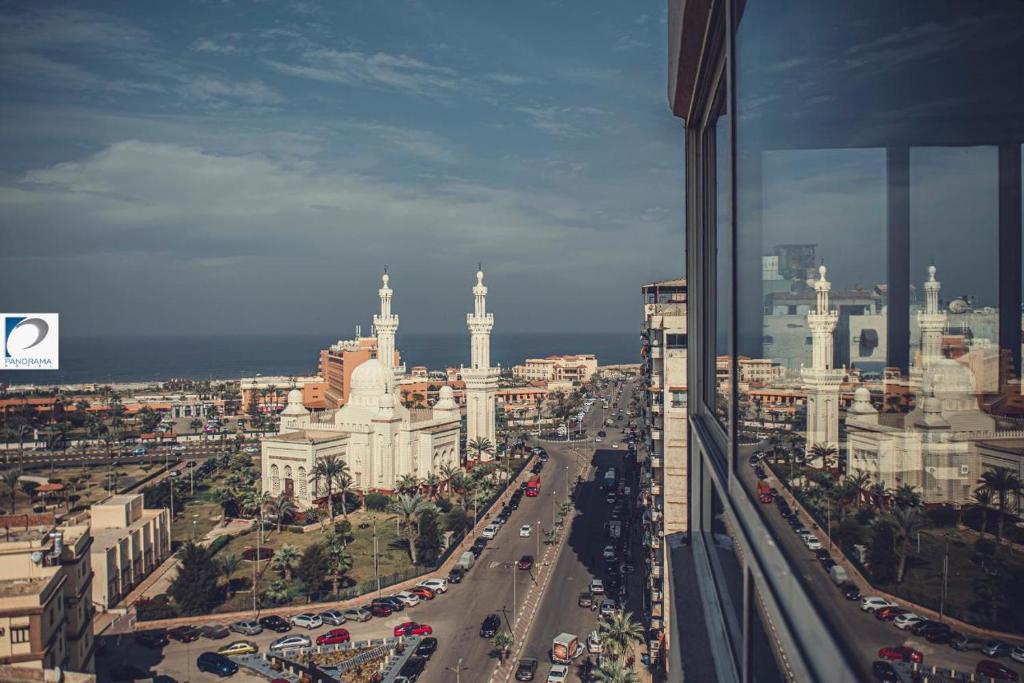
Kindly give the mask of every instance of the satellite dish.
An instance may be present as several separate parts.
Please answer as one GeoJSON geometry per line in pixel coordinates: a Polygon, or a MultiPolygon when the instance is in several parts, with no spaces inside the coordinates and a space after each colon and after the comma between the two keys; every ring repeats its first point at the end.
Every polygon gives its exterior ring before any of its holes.
{"type": "Polygon", "coordinates": [[[967,302],[962,299],[957,298],[951,301],[948,307],[950,312],[956,314],[962,314],[967,312],[969,308],[967,302]]]}
{"type": "Polygon", "coordinates": [[[36,551],[31,554],[31,559],[33,563],[38,565],[42,562],[43,558],[43,553],[40,551],[36,551]]]}

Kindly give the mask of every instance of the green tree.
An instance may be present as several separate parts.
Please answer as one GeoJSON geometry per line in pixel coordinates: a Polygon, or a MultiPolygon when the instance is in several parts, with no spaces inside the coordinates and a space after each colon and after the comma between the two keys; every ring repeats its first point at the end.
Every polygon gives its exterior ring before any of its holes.
{"type": "Polygon", "coordinates": [[[400,477],[396,483],[396,489],[403,494],[412,494],[417,492],[420,488],[420,484],[417,478],[411,474],[405,474],[400,477]]]}
{"type": "Polygon", "coordinates": [[[348,495],[352,492],[353,484],[353,479],[350,473],[347,463],[343,461],[341,470],[335,478],[335,486],[341,498],[342,513],[345,520],[348,521],[348,495]]]}
{"type": "Polygon", "coordinates": [[[291,581],[293,577],[294,567],[300,556],[296,548],[289,544],[285,544],[275,553],[271,560],[271,564],[275,569],[283,574],[286,581],[291,581]]]}
{"type": "Polygon", "coordinates": [[[921,504],[921,496],[912,485],[904,484],[896,488],[893,492],[893,497],[895,505],[900,509],[915,508],[921,504]]]}
{"type": "Polygon", "coordinates": [[[295,512],[295,505],[291,498],[282,493],[276,498],[271,500],[269,508],[275,519],[277,532],[280,533],[282,526],[295,512]]]}
{"type": "Polygon", "coordinates": [[[515,642],[514,636],[510,632],[502,631],[495,635],[492,639],[492,643],[498,655],[499,661],[503,664],[507,656],[510,654],[515,642]]]}
{"type": "Polygon", "coordinates": [[[825,468],[829,466],[830,460],[838,454],[837,449],[833,446],[820,443],[816,443],[811,448],[811,458],[815,460],[821,459],[821,463],[820,467],[825,468]]]}
{"type": "Polygon", "coordinates": [[[347,549],[344,538],[335,533],[329,531],[325,536],[325,542],[328,561],[327,577],[332,583],[332,594],[337,595],[341,582],[352,568],[354,563],[353,559],[347,549]]]}
{"type": "Polygon", "coordinates": [[[883,585],[894,583],[898,575],[898,557],[895,551],[895,538],[891,524],[877,523],[872,526],[871,544],[869,550],[870,569],[873,578],[876,583],[883,585]]]}
{"type": "Polygon", "coordinates": [[[203,421],[198,418],[193,418],[189,423],[189,427],[193,433],[198,433],[203,426],[203,421]]]}
{"type": "Polygon", "coordinates": [[[299,560],[295,572],[297,578],[302,581],[308,595],[318,593],[325,582],[330,568],[328,554],[322,544],[315,543],[306,547],[299,560]]]}
{"type": "Polygon", "coordinates": [[[1003,535],[1007,503],[1011,496],[1019,494],[1022,488],[1022,482],[1016,473],[1005,467],[993,467],[984,472],[978,482],[981,488],[986,490],[996,499],[998,507],[997,531],[996,538],[997,545],[1001,544],[1001,540],[1003,535]]]}
{"type": "Polygon", "coordinates": [[[333,525],[334,517],[333,492],[338,477],[347,470],[347,464],[337,456],[329,455],[317,459],[310,474],[310,481],[314,487],[314,491],[319,492],[321,481],[326,489],[326,495],[330,521],[333,525]]]}
{"type": "Polygon", "coordinates": [[[642,643],[644,639],[644,631],[642,625],[635,621],[630,612],[616,612],[601,620],[598,629],[599,642],[606,651],[619,657],[624,657],[634,643],[642,643]]]}
{"type": "Polygon", "coordinates": [[[451,486],[453,479],[462,472],[461,468],[446,462],[440,468],[439,473],[441,478],[445,483],[445,491],[446,495],[451,495],[452,491],[451,486]]]}
{"type": "Polygon", "coordinates": [[[238,555],[232,554],[228,554],[222,556],[216,557],[214,561],[219,572],[225,581],[225,589],[227,598],[230,599],[232,595],[232,577],[241,564],[241,559],[238,555]]]}
{"type": "Polygon", "coordinates": [[[399,494],[391,500],[389,511],[404,522],[411,562],[415,565],[418,557],[416,543],[418,532],[418,526],[419,516],[428,510],[434,510],[433,504],[419,494],[399,494]]]}
{"type": "Polygon", "coordinates": [[[382,511],[386,510],[390,503],[389,497],[383,494],[376,492],[368,493],[364,498],[364,505],[369,510],[378,511],[382,511]]]}
{"type": "Polygon", "coordinates": [[[277,579],[269,585],[265,592],[265,598],[273,604],[282,604],[288,602],[291,596],[289,590],[288,585],[285,580],[277,579]]]}
{"type": "Polygon", "coordinates": [[[984,538],[987,530],[988,514],[993,498],[990,490],[982,486],[977,488],[973,494],[971,504],[981,509],[982,515],[980,533],[982,538],[984,538]]]}
{"type": "Polygon", "coordinates": [[[889,525],[892,529],[894,541],[894,548],[899,559],[896,578],[897,582],[902,582],[905,575],[907,562],[913,548],[916,535],[924,526],[924,521],[918,512],[917,508],[899,508],[892,513],[885,515],[880,519],[879,523],[889,525]]]}
{"type": "Polygon", "coordinates": [[[495,446],[489,439],[485,437],[471,439],[467,443],[467,450],[473,460],[482,460],[485,455],[493,455],[495,451],[495,446]]]}
{"type": "Polygon", "coordinates": [[[597,683],[640,683],[640,680],[635,671],[628,667],[622,659],[615,660],[607,659],[593,673],[593,680],[597,683]]]}
{"type": "Polygon", "coordinates": [[[429,509],[420,514],[419,521],[419,533],[416,541],[419,559],[422,564],[433,566],[442,551],[442,542],[441,533],[438,522],[438,514],[436,510],[429,509]]]}
{"type": "Polygon", "coordinates": [[[219,601],[221,593],[219,581],[221,573],[212,558],[208,549],[197,545],[191,541],[187,541],[179,553],[180,563],[178,574],[172,583],[168,592],[186,615],[208,614],[219,601]]]}
{"type": "Polygon", "coordinates": [[[472,525],[472,520],[470,516],[465,510],[460,507],[454,507],[445,514],[443,520],[445,529],[458,536],[472,525]]]}

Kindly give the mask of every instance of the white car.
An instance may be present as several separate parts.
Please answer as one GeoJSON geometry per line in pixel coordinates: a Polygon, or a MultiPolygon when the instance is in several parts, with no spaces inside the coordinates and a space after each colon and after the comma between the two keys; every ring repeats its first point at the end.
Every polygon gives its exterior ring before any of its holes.
{"type": "Polygon", "coordinates": [[[272,651],[282,651],[287,649],[311,646],[311,640],[308,636],[302,635],[288,635],[277,639],[272,642],[268,648],[272,651]]]}
{"type": "Polygon", "coordinates": [[[171,447],[172,452],[173,451],[183,451],[187,450],[187,446],[183,444],[176,444],[171,447]]]}
{"type": "Polygon", "coordinates": [[[1010,657],[1015,661],[1024,663],[1024,646],[1016,646],[1011,650],[1010,657]]]}
{"type": "Polygon", "coordinates": [[[815,551],[821,549],[823,547],[820,541],[814,536],[809,534],[804,536],[803,539],[805,546],[810,550],[815,551]]]}
{"type": "Polygon", "coordinates": [[[569,668],[565,665],[553,665],[549,672],[545,683],[563,683],[567,680],[569,668]]]}
{"type": "Polygon", "coordinates": [[[323,624],[322,618],[318,614],[310,613],[302,613],[291,617],[290,620],[293,626],[302,627],[309,629],[320,628],[323,624]]]}
{"type": "Polygon", "coordinates": [[[897,603],[891,601],[877,596],[864,596],[861,601],[861,609],[866,612],[872,613],[880,609],[887,607],[898,607],[897,603]]]}
{"type": "Polygon", "coordinates": [[[405,606],[410,607],[416,606],[420,603],[420,599],[418,595],[405,591],[400,592],[390,596],[401,601],[405,606]]]}
{"type": "Polygon", "coordinates": [[[602,555],[604,559],[609,560],[614,559],[616,554],[615,547],[611,545],[606,545],[603,549],[602,555]]]}
{"type": "Polygon", "coordinates": [[[436,593],[446,593],[448,589],[448,583],[446,579],[440,578],[431,578],[420,582],[416,585],[428,588],[436,593]]]}
{"type": "Polygon", "coordinates": [[[605,591],[602,579],[593,579],[590,584],[590,593],[598,595],[603,595],[605,591]]]}
{"type": "Polygon", "coordinates": [[[905,630],[924,619],[924,618],[919,615],[909,612],[908,613],[902,614],[896,617],[893,621],[893,625],[901,630],[905,630]]]}
{"type": "Polygon", "coordinates": [[[601,645],[598,631],[594,630],[588,635],[587,642],[588,652],[592,654],[601,654],[603,650],[603,646],[601,645]]]}
{"type": "Polygon", "coordinates": [[[531,532],[532,526],[527,524],[521,526],[519,532],[519,536],[522,537],[527,538],[531,536],[531,532]]]}
{"type": "Polygon", "coordinates": [[[494,538],[499,530],[498,525],[490,524],[484,528],[481,534],[482,537],[489,540],[494,538]]]}

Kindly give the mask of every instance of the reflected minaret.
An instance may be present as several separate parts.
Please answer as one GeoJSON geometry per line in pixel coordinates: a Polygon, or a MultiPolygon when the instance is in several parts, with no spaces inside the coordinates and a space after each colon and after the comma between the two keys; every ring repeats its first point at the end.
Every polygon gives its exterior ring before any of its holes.
{"type": "Polygon", "coordinates": [[[924,310],[918,312],[917,316],[921,339],[921,352],[920,365],[923,367],[935,360],[942,357],[942,338],[947,318],[945,313],[939,309],[939,292],[941,285],[935,276],[938,269],[932,264],[928,269],[929,278],[924,284],[926,303],[924,310]]]}
{"type": "MultiPolygon", "coordinates": [[[[829,299],[831,284],[826,278],[827,269],[823,264],[819,269],[820,278],[814,282],[816,297],[816,309],[808,314],[808,324],[812,333],[812,367],[801,367],[801,375],[807,395],[806,444],[808,454],[815,445],[834,448],[838,451],[839,443],[839,395],[841,383],[846,371],[834,368],[833,335],[838,322],[838,312],[830,309],[829,299]]],[[[820,466],[824,467],[829,464],[821,462],[820,466]]]]}
{"type": "MultiPolygon", "coordinates": [[[[487,440],[496,447],[496,394],[500,370],[490,366],[490,334],[494,324],[493,314],[486,312],[487,287],[483,283],[484,273],[480,269],[476,274],[477,282],[472,290],[474,297],[474,312],[467,315],[467,325],[471,335],[471,364],[469,368],[462,367],[461,373],[465,386],[467,425],[467,443],[476,440],[487,440]]],[[[493,454],[483,454],[480,459],[487,460],[493,459],[493,454]]]]}

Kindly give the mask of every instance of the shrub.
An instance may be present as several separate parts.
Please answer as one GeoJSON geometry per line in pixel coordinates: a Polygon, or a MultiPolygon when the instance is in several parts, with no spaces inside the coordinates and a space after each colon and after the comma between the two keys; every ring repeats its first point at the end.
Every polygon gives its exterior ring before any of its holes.
{"type": "Polygon", "coordinates": [[[928,517],[935,526],[944,527],[951,527],[955,525],[958,519],[958,512],[953,508],[949,506],[940,506],[929,509],[927,512],[928,517]]]}
{"type": "Polygon", "coordinates": [[[231,536],[225,534],[217,537],[208,547],[208,551],[211,556],[215,554],[224,547],[231,541],[231,536]]]}
{"type": "Polygon", "coordinates": [[[364,503],[368,510],[383,511],[389,506],[389,497],[379,493],[368,493],[364,499],[364,503]]]}

